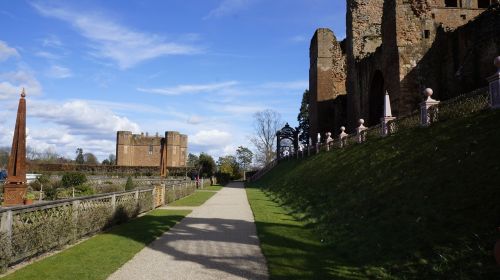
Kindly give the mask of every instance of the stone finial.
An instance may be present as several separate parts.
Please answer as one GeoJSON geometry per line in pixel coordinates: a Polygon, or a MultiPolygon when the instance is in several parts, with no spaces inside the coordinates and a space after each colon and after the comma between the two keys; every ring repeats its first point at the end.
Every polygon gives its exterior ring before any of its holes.
{"type": "Polygon", "coordinates": [[[349,135],[344,131],[346,130],[345,126],[341,126],[340,128],[341,132],[339,135],[340,144],[340,148],[343,148],[346,144],[346,137],[349,135]]]}
{"type": "Polygon", "coordinates": [[[23,86],[21,94],[21,98],[25,98],[26,96],[25,88],[23,86]]]}
{"type": "Polygon", "coordinates": [[[357,137],[358,143],[361,143],[365,141],[366,140],[363,131],[367,129],[364,125],[364,119],[359,119],[358,124],[359,122],[359,126],[356,130],[357,134],[357,137]]]}
{"type": "Polygon", "coordinates": [[[424,91],[424,96],[427,97],[428,102],[429,101],[431,101],[434,100],[430,97],[433,95],[433,90],[430,88],[426,88],[424,91]]]}
{"type": "Polygon", "coordinates": [[[500,56],[497,56],[494,60],[494,66],[497,67],[498,71],[500,71],[500,56]]]}
{"type": "Polygon", "coordinates": [[[430,98],[433,94],[433,90],[430,88],[426,88],[424,91],[424,96],[428,97],[421,104],[420,102],[421,114],[421,118],[420,116],[422,126],[427,126],[431,124],[431,122],[433,122],[437,120],[438,108],[434,107],[432,114],[430,108],[439,104],[441,102],[430,98]]]}
{"type": "Polygon", "coordinates": [[[340,128],[341,132],[339,136],[341,139],[346,137],[347,136],[349,135],[346,133],[345,132],[346,129],[345,126],[341,126],[340,128]]]}

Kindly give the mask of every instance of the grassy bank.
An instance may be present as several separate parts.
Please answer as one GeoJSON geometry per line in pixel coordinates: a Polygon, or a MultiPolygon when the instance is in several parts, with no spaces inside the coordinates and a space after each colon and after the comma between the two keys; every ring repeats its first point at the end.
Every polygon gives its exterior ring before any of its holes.
{"type": "Polygon", "coordinates": [[[168,206],[191,206],[193,207],[202,205],[204,203],[214,195],[216,194],[216,191],[204,191],[209,189],[207,188],[202,191],[196,191],[192,194],[186,197],[168,204],[168,206]]]}
{"type": "Polygon", "coordinates": [[[1,279],[9,280],[34,279],[66,279],[70,280],[81,279],[97,280],[106,278],[129,260],[144,247],[173,226],[186,216],[191,211],[153,210],[148,214],[121,225],[115,227],[108,232],[97,235],[77,245],[52,256],[29,265],[1,279]]]}
{"type": "Polygon", "coordinates": [[[302,220],[312,223],[317,240],[323,239],[328,243],[335,260],[342,260],[342,264],[324,263],[325,268],[331,266],[335,270],[355,271],[364,278],[376,277],[402,279],[500,279],[500,271],[492,256],[493,245],[500,236],[496,229],[500,224],[500,111],[478,113],[472,117],[439,123],[427,129],[416,128],[382,139],[373,139],[362,145],[354,145],[344,149],[322,154],[300,161],[283,162],[254,185],[263,188],[279,197],[281,201],[297,213],[303,213],[302,220]]]}

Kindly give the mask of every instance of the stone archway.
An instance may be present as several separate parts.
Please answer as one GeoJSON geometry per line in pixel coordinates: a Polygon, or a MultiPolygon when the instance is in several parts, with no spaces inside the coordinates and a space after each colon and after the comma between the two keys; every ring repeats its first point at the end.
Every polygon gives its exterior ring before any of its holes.
{"type": "Polygon", "coordinates": [[[385,96],[384,89],[384,80],[383,75],[381,71],[377,70],[374,74],[372,80],[370,88],[369,97],[369,108],[368,125],[371,126],[378,124],[383,114],[384,94],[385,96]]]}

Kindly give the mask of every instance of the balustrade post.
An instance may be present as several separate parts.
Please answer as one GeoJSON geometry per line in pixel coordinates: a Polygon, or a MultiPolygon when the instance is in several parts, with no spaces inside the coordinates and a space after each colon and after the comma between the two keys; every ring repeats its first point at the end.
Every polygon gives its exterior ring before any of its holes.
{"type": "MultiPolygon", "coordinates": [[[[74,241],[78,240],[78,220],[80,204],[80,200],[76,200],[72,202],[72,216],[73,234],[73,239],[74,241]]],[[[113,213],[114,215],[114,212],[113,213]]]]}
{"type": "Polygon", "coordinates": [[[488,78],[489,85],[490,99],[490,107],[494,109],[500,109],[500,56],[499,56],[494,59],[494,64],[497,68],[497,72],[492,76],[488,78]]]}
{"type": "Polygon", "coordinates": [[[343,126],[342,125],[340,129],[341,131],[340,135],[339,133],[340,148],[343,148],[346,144],[346,138],[348,135],[349,134],[345,133],[346,128],[343,126]]]}
{"type": "Polygon", "coordinates": [[[137,203],[138,203],[139,197],[139,191],[137,188],[135,191],[134,198],[136,202],[137,203]]]}
{"type": "Polygon", "coordinates": [[[359,127],[356,129],[357,135],[357,142],[360,143],[364,143],[362,142],[366,141],[366,137],[365,130],[367,129],[364,125],[364,119],[361,119],[357,122],[359,123],[359,127]]]}
{"type": "Polygon", "coordinates": [[[166,186],[164,183],[162,186],[162,205],[165,205],[166,203],[166,186]]]}
{"type": "Polygon", "coordinates": [[[6,259],[4,264],[0,263],[4,267],[0,267],[0,271],[1,271],[7,268],[11,260],[12,256],[12,233],[13,215],[12,210],[8,210],[10,211],[3,212],[1,217],[0,228],[0,234],[4,235],[5,236],[5,240],[4,249],[6,259]]]}
{"type": "Polygon", "coordinates": [[[150,209],[155,209],[156,207],[156,188],[157,187],[153,186],[152,193],[152,208],[150,209]]]}
{"type": "MultiPolygon", "coordinates": [[[[429,126],[436,117],[437,116],[431,116],[431,112],[430,108],[434,106],[436,106],[441,102],[430,98],[433,94],[433,90],[429,88],[428,88],[424,90],[424,95],[427,97],[426,100],[421,103],[420,104],[421,118],[420,116],[421,122],[421,126],[429,126]]],[[[435,109],[434,113],[437,114],[437,107],[434,107],[435,109]]]]}
{"type": "Polygon", "coordinates": [[[111,199],[111,204],[113,213],[115,213],[116,207],[116,194],[112,194],[111,199]]]}

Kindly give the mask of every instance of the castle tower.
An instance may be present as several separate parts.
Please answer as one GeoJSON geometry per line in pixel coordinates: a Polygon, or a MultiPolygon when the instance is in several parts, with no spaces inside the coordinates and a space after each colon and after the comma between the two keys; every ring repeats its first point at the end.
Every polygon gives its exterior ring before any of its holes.
{"type": "Polygon", "coordinates": [[[23,88],[19,102],[18,108],[15,128],[8,166],[8,175],[4,189],[4,206],[10,206],[23,204],[25,194],[27,189],[26,170],[26,107],[25,92],[23,88]]]}
{"type": "Polygon", "coordinates": [[[346,94],[345,83],[346,76],[345,67],[345,54],[340,41],[339,43],[331,30],[326,28],[319,28],[315,32],[311,40],[310,49],[309,88],[309,116],[310,128],[309,135],[323,134],[334,130],[336,126],[340,126],[340,120],[342,112],[342,106],[338,105],[337,97],[346,94]]]}

